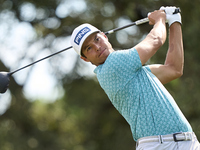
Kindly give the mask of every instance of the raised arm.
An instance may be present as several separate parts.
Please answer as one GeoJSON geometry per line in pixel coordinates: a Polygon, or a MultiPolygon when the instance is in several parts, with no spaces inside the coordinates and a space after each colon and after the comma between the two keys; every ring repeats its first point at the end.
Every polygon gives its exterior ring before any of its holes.
{"type": "Polygon", "coordinates": [[[167,20],[170,27],[169,30],[169,46],[164,65],[150,65],[150,68],[153,74],[164,84],[165,84],[183,75],[184,58],[183,43],[182,38],[181,19],[181,15],[179,14],[175,14],[175,15],[172,13],[176,7],[167,7],[166,6],[165,11],[167,14],[167,20]]]}
{"type": "Polygon", "coordinates": [[[156,75],[159,80],[164,84],[169,82],[181,76],[182,76],[183,72],[184,60],[184,55],[183,48],[182,35],[181,24],[176,22],[171,25],[169,29],[169,48],[167,53],[166,58],[164,65],[150,65],[150,68],[153,74],[156,75]]]}
{"type": "Polygon", "coordinates": [[[153,12],[148,16],[149,20],[149,24],[155,25],[153,27],[153,28],[143,41],[136,45],[135,48],[137,50],[141,60],[142,65],[146,63],[157,51],[164,43],[166,39],[166,15],[164,11],[162,10],[158,10],[153,12]]]}

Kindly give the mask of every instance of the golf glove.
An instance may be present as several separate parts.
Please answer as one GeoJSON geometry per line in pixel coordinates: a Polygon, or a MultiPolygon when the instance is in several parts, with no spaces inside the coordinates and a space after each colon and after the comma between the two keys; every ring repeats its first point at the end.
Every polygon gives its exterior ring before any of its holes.
{"type": "Polygon", "coordinates": [[[173,14],[175,11],[176,7],[172,6],[163,7],[163,5],[160,9],[160,10],[164,10],[166,14],[166,20],[168,23],[170,27],[172,23],[173,24],[175,22],[180,22],[178,23],[182,24],[181,20],[181,16],[180,13],[173,14]]]}

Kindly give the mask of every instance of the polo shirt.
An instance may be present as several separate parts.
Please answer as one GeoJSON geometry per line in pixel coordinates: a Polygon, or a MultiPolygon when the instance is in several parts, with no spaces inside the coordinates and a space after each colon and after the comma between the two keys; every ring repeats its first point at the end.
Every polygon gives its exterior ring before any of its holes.
{"type": "Polygon", "coordinates": [[[192,132],[192,128],[180,110],[173,98],[156,76],[151,73],[149,66],[142,66],[140,58],[137,49],[133,48],[128,50],[121,50],[113,52],[108,56],[104,64],[97,66],[94,71],[97,75],[97,78],[101,86],[107,95],[114,106],[119,112],[123,116],[130,126],[134,140],[137,141],[137,139],[148,136],[163,135],[170,134],[178,132],[192,132]]]}

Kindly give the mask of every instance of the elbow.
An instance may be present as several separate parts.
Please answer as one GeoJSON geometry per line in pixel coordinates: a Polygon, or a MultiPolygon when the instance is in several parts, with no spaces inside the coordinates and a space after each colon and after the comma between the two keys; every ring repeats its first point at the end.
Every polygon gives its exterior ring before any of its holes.
{"type": "Polygon", "coordinates": [[[184,65],[184,61],[179,65],[181,66],[177,67],[176,72],[177,78],[181,77],[183,75],[184,65]]]}
{"type": "Polygon", "coordinates": [[[174,73],[174,77],[175,79],[180,78],[183,74],[183,69],[179,69],[181,70],[175,70],[174,73]]]}
{"type": "Polygon", "coordinates": [[[181,77],[183,74],[183,70],[179,71],[177,71],[176,75],[177,73],[177,78],[181,77]]]}
{"type": "Polygon", "coordinates": [[[179,78],[184,74],[181,72],[177,71],[174,76],[175,79],[179,78]]]}

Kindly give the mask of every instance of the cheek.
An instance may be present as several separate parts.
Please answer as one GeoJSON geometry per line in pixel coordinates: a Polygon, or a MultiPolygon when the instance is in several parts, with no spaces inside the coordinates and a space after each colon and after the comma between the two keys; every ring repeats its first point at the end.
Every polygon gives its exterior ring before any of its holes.
{"type": "Polygon", "coordinates": [[[112,47],[109,41],[106,39],[104,42],[104,44],[108,47],[112,47]]]}
{"type": "Polygon", "coordinates": [[[91,51],[91,52],[87,54],[87,58],[90,60],[95,60],[96,56],[96,53],[93,51],[91,51]]]}

